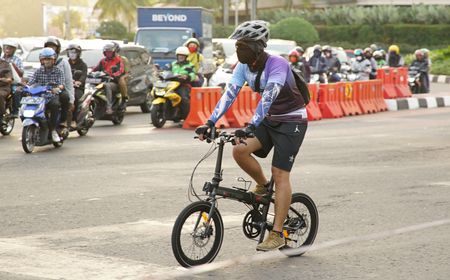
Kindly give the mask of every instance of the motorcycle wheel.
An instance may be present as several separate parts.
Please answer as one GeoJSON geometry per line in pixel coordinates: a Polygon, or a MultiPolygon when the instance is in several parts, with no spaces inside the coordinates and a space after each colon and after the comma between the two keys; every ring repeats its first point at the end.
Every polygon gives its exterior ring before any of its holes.
{"type": "Polygon", "coordinates": [[[37,133],[37,129],[36,126],[32,125],[24,127],[23,126],[22,133],[22,141],[21,139],[23,150],[27,153],[32,153],[34,149],[35,145],[35,134],[37,133]]]}
{"type": "Polygon", "coordinates": [[[140,104],[140,106],[142,113],[150,113],[152,104],[152,98],[150,92],[150,90],[147,94],[146,99],[144,103],[140,104]]]}
{"type": "Polygon", "coordinates": [[[120,114],[115,114],[117,115],[113,116],[112,121],[114,125],[119,125],[123,122],[124,116],[124,114],[122,113],[118,113],[120,114]]]}
{"type": "Polygon", "coordinates": [[[151,120],[154,127],[159,128],[163,127],[166,121],[164,109],[164,105],[158,104],[160,105],[156,105],[152,106],[151,113],[150,111],[151,116],[151,120]]]}
{"type": "Polygon", "coordinates": [[[63,143],[63,140],[59,141],[61,142],[52,142],[52,143],[55,148],[59,148],[62,147],[63,143]]]}
{"type": "MultiPolygon", "coordinates": [[[[12,131],[14,127],[15,121],[15,119],[11,117],[5,117],[7,118],[6,122],[2,123],[0,123],[0,133],[3,135],[9,135],[12,131]]],[[[7,108],[7,113],[4,115],[8,116],[9,114],[8,110],[7,108]]]]}
{"type": "Polygon", "coordinates": [[[79,136],[84,136],[88,133],[89,129],[90,128],[79,128],[81,129],[77,129],[77,134],[78,132],[79,136]]]}

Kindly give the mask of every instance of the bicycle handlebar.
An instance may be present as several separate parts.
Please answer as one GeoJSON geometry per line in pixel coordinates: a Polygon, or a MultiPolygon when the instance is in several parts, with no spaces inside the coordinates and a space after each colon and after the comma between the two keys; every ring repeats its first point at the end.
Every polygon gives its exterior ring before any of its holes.
{"type": "MultiPolygon", "coordinates": [[[[255,136],[243,135],[240,132],[243,130],[238,130],[234,132],[230,132],[222,131],[218,130],[216,127],[212,127],[209,132],[207,132],[204,136],[207,142],[210,143],[218,138],[221,138],[226,143],[230,142],[232,145],[236,145],[235,138],[235,137],[243,139],[248,138],[252,138],[255,136]]],[[[195,135],[194,139],[198,139],[200,137],[195,135]]],[[[240,140],[240,143],[247,144],[242,140],[240,140]]]]}

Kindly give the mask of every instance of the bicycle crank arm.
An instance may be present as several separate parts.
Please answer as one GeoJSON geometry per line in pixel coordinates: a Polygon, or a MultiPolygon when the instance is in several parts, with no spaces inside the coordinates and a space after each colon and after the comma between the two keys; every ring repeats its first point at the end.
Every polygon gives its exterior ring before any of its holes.
{"type": "Polygon", "coordinates": [[[215,194],[224,198],[226,198],[239,201],[245,203],[249,204],[253,204],[258,203],[258,204],[267,205],[270,203],[270,199],[268,197],[262,196],[258,196],[252,193],[243,191],[243,190],[234,189],[221,187],[217,187],[215,190],[215,194]]]}

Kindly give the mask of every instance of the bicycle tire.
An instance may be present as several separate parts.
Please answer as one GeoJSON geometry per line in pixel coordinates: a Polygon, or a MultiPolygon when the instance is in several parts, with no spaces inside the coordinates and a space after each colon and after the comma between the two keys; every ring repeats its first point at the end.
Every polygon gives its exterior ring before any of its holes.
{"type": "Polygon", "coordinates": [[[291,203],[285,225],[289,222],[289,219],[297,219],[303,221],[305,225],[296,231],[287,232],[289,235],[286,241],[286,245],[280,249],[280,251],[290,257],[294,257],[303,255],[307,251],[308,247],[312,245],[316,237],[318,231],[319,219],[317,208],[313,200],[308,195],[301,193],[294,193],[292,196],[291,203]],[[304,206],[304,209],[298,209],[294,208],[293,204],[299,204],[304,206]],[[300,219],[294,211],[294,209],[302,216],[300,219]],[[304,241],[299,242],[300,237],[304,241]]]}
{"type": "Polygon", "coordinates": [[[187,221],[192,215],[197,213],[197,217],[194,217],[194,228],[204,217],[204,213],[208,214],[211,208],[211,203],[204,201],[197,201],[184,208],[177,218],[172,231],[172,251],[177,261],[184,267],[191,267],[212,262],[215,258],[220,250],[223,241],[224,231],[224,227],[222,218],[217,208],[215,210],[211,220],[212,221],[211,225],[212,229],[207,234],[204,225],[198,226],[193,231],[189,230],[186,234],[187,238],[192,240],[192,244],[186,247],[193,250],[200,247],[200,252],[206,252],[206,255],[202,257],[194,256],[195,252],[188,253],[183,247],[182,241],[183,235],[182,231],[188,229],[187,221]],[[215,238],[209,250],[201,249],[210,243],[210,239],[213,235],[215,238]],[[202,233],[209,236],[200,236],[202,233]]]}

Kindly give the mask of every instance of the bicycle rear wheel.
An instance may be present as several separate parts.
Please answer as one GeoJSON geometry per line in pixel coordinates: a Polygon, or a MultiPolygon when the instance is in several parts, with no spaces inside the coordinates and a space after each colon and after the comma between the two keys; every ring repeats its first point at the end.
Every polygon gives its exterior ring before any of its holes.
{"type": "Polygon", "coordinates": [[[180,264],[185,267],[189,267],[212,262],[217,255],[222,245],[224,230],[223,222],[220,213],[215,209],[208,226],[207,219],[211,208],[211,204],[205,201],[198,201],[187,206],[178,216],[174,225],[172,233],[172,250],[175,257],[180,264]]]}
{"type": "Polygon", "coordinates": [[[311,198],[305,194],[299,193],[294,193],[292,196],[291,204],[289,209],[287,218],[284,224],[283,229],[286,239],[286,245],[280,249],[283,253],[290,257],[299,256],[305,253],[308,246],[313,244],[318,231],[319,219],[318,212],[316,206],[311,198]]]}

